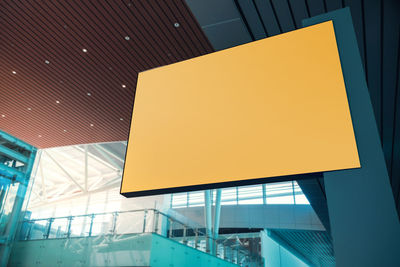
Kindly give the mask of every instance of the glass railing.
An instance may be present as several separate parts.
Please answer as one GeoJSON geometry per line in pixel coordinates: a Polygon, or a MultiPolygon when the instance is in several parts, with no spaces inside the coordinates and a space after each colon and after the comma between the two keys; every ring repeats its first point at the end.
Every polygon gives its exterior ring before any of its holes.
{"type": "Polygon", "coordinates": [[[22,222],[19,240],[37,240],[61,238],[88,237],[104,235],[119,235],[132,234],[153,233],[161,235],[186,245],[193,248],[216,256],[227,261],[243,266],[250,262],[259,262],[261,267],[262,261],[261,256],[252,254],[246,247],[240,244],[234,236],[228,238],[220,236],[217,240],[207,235],[204,227],[191,225],[182,222],[166,214],[154,209],[123,211],[108,213],[101,213],[85,215],[61,217],[41,219],[27,220],[22,222]]]}

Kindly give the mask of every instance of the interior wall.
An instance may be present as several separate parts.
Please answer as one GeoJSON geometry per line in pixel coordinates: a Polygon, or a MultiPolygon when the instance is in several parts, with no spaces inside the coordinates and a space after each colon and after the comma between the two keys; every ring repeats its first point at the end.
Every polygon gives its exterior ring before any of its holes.
{"type": "Polygon", "coordinates": [[[309,266],[283,247],[270,238],[266,232],[267,231],[263,231],[259,234],[261,234],[261,246],[262,248],[261,253],[264,258],[265,262],[265,266],[272,267],[304,267],[309,266]]]}
{"type": "MultiPolygon", "coordinates": [[[[223,205],[221,209],[220,228],[279,228],[292,229],[315,230],[325,230],[324,227],[310,205],[227,205],[223,205]]],[[[179,208],[174,210],[191,220],[199,224],[204,225],[204,207],[191,207],[189,208],[179,208]]]]}

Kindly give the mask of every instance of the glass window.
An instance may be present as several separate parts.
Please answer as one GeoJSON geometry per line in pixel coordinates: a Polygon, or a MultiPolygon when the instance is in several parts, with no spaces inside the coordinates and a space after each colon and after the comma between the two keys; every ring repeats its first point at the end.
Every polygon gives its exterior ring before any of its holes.
{"type": "Polygon", "coordinates": [[[91,220],[91,216],[89,215],[85,216],[81,216],[73,217],[72,222],[71,220],[70,235],[72,237],[87,236],[89,235],[91,220]]]}
{"type": "Polygon", "coordinates": [[[240,187],[239,186],[238,191],[239,201],[238,199],[239,204],[263,204],[263,196],[262,185],[254,185],[252,186],[246,186],[240,187]]]}
{"type": "MultiPolygon", "coordinates": [[[[257,204],[259,205],[265,203],[268,204],[305,204],[309,205],[309,202],[296,181],[289,181],[287,182],[271,183],[265,184],[265,196],[263,194],[263,185],[257,185],[237,187],[227,188],[222,188],[221,201],[221,205],[253,204],[257,204]],[[263,201],[264,196],[266,201],[264,202],[263,201]]],[[[195,192],[172,194],[172,200],[171,207],[174,208],[187,207],[204,206],[204,190],[195,192]]],[[[216,190],[212,190],[213,205],[215,205],[216,195],[216,190]]]]}
{"type": "Polygon", "coordinates": [[[299,185],[294,180],[293,184],[294,186],[295,204],[304,204],[308,205],[310,204],[308,200],[304,194],[303,193],[299,185]]]}
{"type": "Polygon", "coordinates": [[[221,205],[236,205],[237,203],[237,188],[235,187],[233,188],[226,188],[222,189],[221,196],[221,205]]]}
{"type": "Polygon", "coordinates": [[[296,205],[299,204],[308,205],[310,204],[308,200],[304,194],[301,194],[297,195],[296,193],[295,197],[296,205]]]}
{"type": "Polygon", "coordinates": [[[44,239],[47,232],[49,220],[45,219],[47,220],[39,220],[33,221],[33,223],[30,230],[29,237],[30,240],[40,239],[44,239]]]}
{"type": "Polygon", "coordinates": [[[198,191],[194,192],[189,192],[189,201],[188,206],[191,207],[200,206],[204,206],[204,191],[198,191]]]}
{"type": "MultiPolygon", "coordinates": [[[[116,233],[119,234],[140,233],[142,233],[144,228],[143,223],[144,225],[144,215],[143,211],[138,211],[134,212],[131,212],[119,213],[117,217],[116,228],[116,233]]],[[[148,221],[148,218],[145,219],[148,221]]]]}
{"type": "Polygon", "coordinates": [[[187,204],[188,193],[179,193],[175,194],[172,194],[172,208],[174,208],[187,207],[188,202],[187,204]]]}
{"type": "Polygon", "coordinates": [[[106,214],[102,215],[95,215],[93,220],[92,229],[92,236],[105,235],[112,233],[112,229],[113,219],[112,214],[106,214]]]}
{"type": "Polygon", "coordinates": [[[293,186],[291,181],[287,182],[276,183],[266,184],[266,203],[269,204],[294,204],[293,191],[293,186]]]}

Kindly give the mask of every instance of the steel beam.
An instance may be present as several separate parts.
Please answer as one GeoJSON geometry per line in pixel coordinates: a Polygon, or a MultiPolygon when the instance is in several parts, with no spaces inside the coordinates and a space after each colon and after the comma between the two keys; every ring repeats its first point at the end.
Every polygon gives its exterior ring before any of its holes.
{"type": "Polygon", "coordinates": [[[48,151],[45,151],[45,153],[62,171],[74,184],[84,192],[86,192],[84,188],[64,169],[65,168],[61,166],[61,164],[56,161],[51,155],[48,151]]]}
{"type": "Polygon", "coordinates": [[[2,154],[8,157],[23,163],[25,164],[28,162],[29,158],[18,152],[14,150],[9,148],[2,145],[0,145],[0,154],[2,154]]]}
{"type": "Polygon", "coordinates": [[[0,131],[0,139],[4,139],[5,140],[9,143],[13,144],[22,148],[26,150],[31,151],[32,150],[32,146],[29,145],[4,132],[0,131]]]}
{"type": "MultiPolygon", "coordinates": [[[[89,157],[94,160],[101,164],[106,166],[115,171],[118,171],[118,168],[115,167],[109,163],[101,159],[100,158],[89,151],[88,152],[88,157],[89,157]]],[[[74,146],[75,149],[81,152],[84,152],[84,149],[83,149],[78,146],[74,146]]]]}
{"type": "Polygon", "coordinates": [[[84,173],[85,177],[84,177],[85,179],[85,189],[86,193],[88,190],[88,147],[87,143],[84,147],[84,169],[85,175],[84,173]]]}
{"type": "Polygon", "coordinates": [[[45,200],[47,196],[47,195],[45,183],[45,179],[43,169],[43,163],[39,164],[39,165],[41,180],[41,186],[42,196],[43,196],[45,200]]]}
{"type": "Polygon", "coordinates": [[[0,174],[1,174],[13,177],[15,180],[16,181],[20,182],[24,182],[25,178],[25,174],[22,172],[15,170],[15,169],[2,164],[0,164],[0,174]]]}
{"type": "Polygon", "coordinates": [[[99,145],[95,144],[93,147],[96,151],[100,153],[104,158],[106,158],[109,163],[115,168],[120,171],[122,171],[122,168],[119,163],[118,163],[113,159],[111,157],[108,153],[104,152],[104,150],[99,145]]]}
{"type": "Polygon", "coordinates": [[[91,194],[105,191],[110,189],[117,188],[119,185],[120,187],[120,181],[116,181],[112,183],[111,183],[106,186],[90,191],[86,192],[82,191],[82,193],[80,193],[70,196],[66,196],[50,202],[43,203],[39,203],[35,205],[30,207],[32,209],[42,206],[49,205],[49,204],[53,205],[53,204],[62,202],[67,200],[71,200],[85,196],[91,195],[91,194]]]}
{"type": "Polygon", "coordinates": [[[108,149],[102,145],[96,144],[96,146],[105,152],[119,161],[123,163],[124,162],[124,158],[122,158],[117,155],[113,152],[108,149]]]}

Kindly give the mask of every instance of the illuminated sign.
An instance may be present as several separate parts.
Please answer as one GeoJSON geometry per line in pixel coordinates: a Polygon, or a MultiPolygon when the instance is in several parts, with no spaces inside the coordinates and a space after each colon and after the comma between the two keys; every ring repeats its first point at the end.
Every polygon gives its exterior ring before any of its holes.
{"type": "Polygon", "coordinates": [[[137,196],[232,185],[237,183],[244,184],[254,179],[355,168],[360,165],[333,26],[331,21],[309,27],[144,72],[139,75],[121,189],[121,194],[128,196],[137,196]]]}

